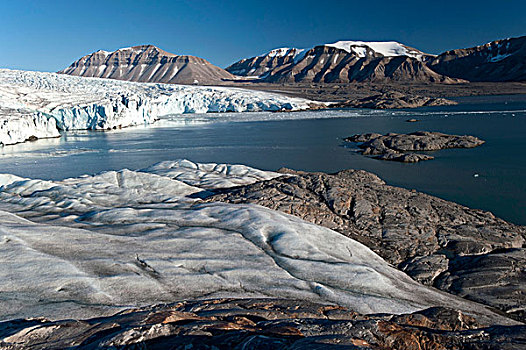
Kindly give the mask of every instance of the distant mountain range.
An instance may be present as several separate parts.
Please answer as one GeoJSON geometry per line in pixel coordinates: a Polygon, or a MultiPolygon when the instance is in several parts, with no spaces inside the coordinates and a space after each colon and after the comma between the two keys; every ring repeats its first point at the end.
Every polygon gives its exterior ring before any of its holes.
{"type": "Polygon", "coordinates": [[[170,54],[152,45],[145,45],[120,49],[114,52],[98,51],[83,57],[59,73],[81,76],[108,78],[132,81],[208,85],[231,81],[246,80],[273,83],[290,83],[311,82],[334,83],[360,82],[441,83],[452,84],[470,81],[482,82],[526,81],[526,36],[500,40],[471,48],[448,51],[438,55],[428,54],[416,49],[394,41],[383,42],[341,41],[330,44],[318,45],[308,49],[288,48],[279,48],[262,55],[240,60],[231,65],[224,70],[199,57],[170,54]]]}
{"type": "Polygon", "coordinates": [[[494,41],[487,44],[466,49],[459,49],[445,52],[439,55],[429,62],[428,66],[436,72],[449,76],[477,82],[486,81],[491,81],[495,82],[504,81],[526,81],[526,36],[516,38],[512,38],[494,41]]]}
{"type": "Polygon", "coordinates": [[[269,82],[322,82],[331,83],[371,81],[375,82],[388,80],[399,81],[414,81],[455,83],[460,81],[437,73],[425,65],[433,56],[396,42],[376,42],[340,41],[332,44],[319,45],[309,49],[285,48],[274,50],[264,55],[242,60],[230,65],[226,70],[237,75],[246,76],[259,75],[260,79],[269,82]]]}
{"type": "Polygon", "coordinates": [[[263,55],[241,60],[225,69],[233,74],[252,78],[256,76],[260,81],[271,82],[321,82],[330,83],[353,82],[380,82],[384,81],[457,83],[464,81],[526,81],[526,37],[506,39],[471,48],[448,51],[437,56],[425,53],[397,42],[377,42],[341,41],[331,44],[317,45],[310,49],[282,48],[273,50],[263,55]]]}
{"type": "Polygon", "coordinates": [[[88,77],[94,77],[143,82],[171,83],[184,84],[207,84],[216,83],[222,80],[236,79],[232,74],[199,57],[171,54],[152,45],[142,45],[122,49],[112,52],[100,50],[81,58],[59,73],[88,77]]]}

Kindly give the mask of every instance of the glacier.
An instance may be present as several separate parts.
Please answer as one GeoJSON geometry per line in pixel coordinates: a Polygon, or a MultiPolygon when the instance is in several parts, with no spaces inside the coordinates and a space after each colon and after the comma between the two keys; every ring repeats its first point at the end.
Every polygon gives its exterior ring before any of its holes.
{"type": "Polygon", "coordinates": [[[255,91],[238,88],[176,85],[153,83],[141,83],[95,78],[77,77],[53,73],[0,69],[0,144],[5,145],[23,142],[34,137],[39,138],[60,136],[59,130],[103,130],[150,124],[166,115],[192,113],[273,111],[289,110],[293,111],[307,109],[315,102],[299,98],[293,98],[271,93],[255,91]]]}
{"type": "Polygon", "coordinates": [[[346,306],[360,313],[406,313],[434,306],[456,307],[466,313],[494,317],[493,312],[479,305],[419,284],[391,266],[367,247],[332,230],[306,222],[296,217],[255,205],[203,202],[206,193],[216,189],[253,183],[287,175],[254,169],[243,165],[213,164],[200,164],[185,160],[163,162],[137,171],[126,169],[56,181],[23,178],[8,174],[0,175],[0,319],[43,316],[51,319],[96,317],[135,307],[186,299],[205,299],[227,297],[254,297],[299,299],[346,306]]]}

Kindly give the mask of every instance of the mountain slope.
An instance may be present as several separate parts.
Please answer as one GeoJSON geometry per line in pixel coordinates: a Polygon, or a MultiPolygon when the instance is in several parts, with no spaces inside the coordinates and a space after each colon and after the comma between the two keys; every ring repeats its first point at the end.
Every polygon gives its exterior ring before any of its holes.
{"type": "Polygon", "coordinates": [[[512,38],[494,41],[487,44],[465,49],[460,49],[448,51],[441,54],[429,62],[428,66],[435,71],[442,74],[471,81],[526,81],[526,35],[518,38],[512,38]]]}
{"type": "Polygon", "coordinates": [[[396,42],[378,42],[340,41],[335,43],[316,46],[310,49],[303,50],[286,48],[274,50],[264,55],[242,60],[225,69],[234,74],[246,76],[258,75],[262,80],[269,82],[323,82],[330,83],[370,81],[374,82],[393,81],[410,81],[456,83],[458,79],[452,79],[437,73],[428,67],[425,62],[431,60],[433,56],[396,42]]]}
{"type": "Polygon", "coordinates": [[[277,48],[263,55],[245,59],[239,61],[226,68],[226,70],[233,74],[241,76],[263,76],[270,71],[287,66],[295,62],[297,57],[300,57],[306,50],[293,48],[277,48]]]}
{"type": "Polygon", "coordinates": [[[110,52],[100,50],[85,56],[73,63],[69,67],[57,73],[88,77],[94,77],[143,82],[175,83],[186,84],[205,84],[216,83],[226,79],[233,79],[233,75],[222,69],[199,57],[171,54],[152,45],[141,45],[110,52]]]}

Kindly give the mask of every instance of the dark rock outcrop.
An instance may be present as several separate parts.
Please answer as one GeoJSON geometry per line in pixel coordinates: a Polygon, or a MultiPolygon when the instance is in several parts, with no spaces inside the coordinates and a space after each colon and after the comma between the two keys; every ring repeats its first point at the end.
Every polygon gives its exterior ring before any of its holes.
{"type": "Polygon", "coordinates": [[[500,326],[488,327],[457,311],[445,308],[433,308],[405,315],[377,315],[365,316],[337,306],[315,304],[298,300],[268,299],[217,299],[202,301],[184,301],[177,303],[129,310],[110,317],[85,320],[52,321],[44,319],[17,320],[0,323],[0,349],[94,349],[98,348],[143,349],[329,349],[336,348],[367,349],[522,349],[526,344],[526,326],[500,326]]]}
{"type": "Polygon", "coordinates": [[[378,94],[359,99],[350,100],[331,106],[332,107],[343,108],[347,107],[354,108],[383,109],[398,109],[409,108],[426,107],[448,105],[456,105],[456,102],[442,98],[436,98],[414,95],[408,95],[397,92],[388,92],[386,93],[378,94]]]}
{"type": "Polygon", "coordinates": [[[222,201],[232,203],[252,203],[297,216],[305,220],[333,229],[366,245],[385,259],[420,282],[499,309],[517,319],[526,321],[524,313],[526,302],[526,227],[514,225],[481,210],[472,209],[425,194],[386,185],[380,178],[368,172],[357,170],[346,170],[333,175],[319,173],[297,172],[283,168],[282,173],[291,175],[246,186],[222,190],[207,200],[212,201],[222,201]]]}
{"type": "Polygon", "coordinates": [[[362,149],[362,154],[375,156],[377,159],[398,161],[412,163],[424,160],[434,159],[434,157],[426,154],[411,153],[415,151],[433,151],[452,148],[473,148],[482,145],[485,141],[481,140],[476,137],[467,135],[460,136],[456,135],[449,135],[437,132],[432,132],[420,131],[407,134],[390,133],[383,135],[374,133],[354,135],[345,139],[348,142],[358,143],[358,147],[362,149]]]}
{"type": "Polygon", "coordinates": [[[427,63],[430,68],[437,73],[457,78],[478,82],[526,81],[526,36],[499,40],[471,48],[451,50],[441,54],[427,63]]]}
{"type": "Polygon", "coordinates": [[[108,52],[100,50],[81,58],[59,73],[87,77],[96,77],[141,82],[171,83],[186,84],[211,84],[220,82],[226,79],[234,79],[233,75],[201,58],[193,56],[171,54],[152,45],[144,45],[121,49],[113,52],[108,52]]]}

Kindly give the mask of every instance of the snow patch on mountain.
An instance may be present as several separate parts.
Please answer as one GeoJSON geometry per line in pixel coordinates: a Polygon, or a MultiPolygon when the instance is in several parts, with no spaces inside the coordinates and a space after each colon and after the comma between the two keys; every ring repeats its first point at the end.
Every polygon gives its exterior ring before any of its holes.
{"type": "Polygon", "coordinates": [[[513,53],[509,53],[507,54],[498,54],[494,56],[488,56],[488,62],[498,62],[503,60],[513,55],[513,53]]]}
{"type": "Polygon", "coordinates": [[[349,53],[353,53],[360,57],[366,57],[368,48],[381,55],[386,57],[405,56],[421,59],[425,54],[418,50],[410,48],[400,43],[394,41],[378,42],[348,41],[339,41],[329,44],[325,44],[322,46],[332,47],[343,50],[349,53]]]}

